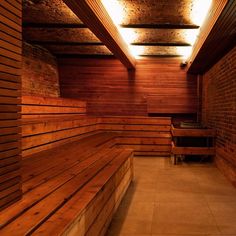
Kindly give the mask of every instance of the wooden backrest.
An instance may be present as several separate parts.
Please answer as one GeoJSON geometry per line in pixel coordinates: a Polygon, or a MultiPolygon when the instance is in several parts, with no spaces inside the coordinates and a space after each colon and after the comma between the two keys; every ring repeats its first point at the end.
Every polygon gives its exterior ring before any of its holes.
{"type": "Polygon", "coordinates": [[[117,132],[117,138],[116,142],[118,146],[133,148],[135,155],[145,155],[166,156],[170,156],[171,142],[171,136],[170,132],[171,126],[171,117],[136,117],[102,117],[98,119],[98,127],[100,130],[117,132]]]}
{"type": "Polygon", "coordinates": [[[33,96],[23,96],[22,99],[22,118],[43,118],[53,116],[53,117],[57,116],[74,115],[82,115],[86,114],[86,102],[74,99],[62,98],[41,97],[33,96]]]}
{"type": "Polygon", "coordinates": [[[70,142],[74,141],[95,133],[96,129],[97,119],[85,117],[86,111],[86,102],[74,99],[60,98],[37,97],[33,96],[23,96],[22,99],[22,156],[25,157],[29,155],[40,151],[45,150],[70,142]]]}

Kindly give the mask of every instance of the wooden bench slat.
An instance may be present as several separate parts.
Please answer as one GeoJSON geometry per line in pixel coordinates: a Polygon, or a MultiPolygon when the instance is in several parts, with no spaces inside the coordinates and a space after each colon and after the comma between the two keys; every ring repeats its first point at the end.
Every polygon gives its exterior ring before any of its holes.
{"type": "Polygon", "coordinates": [[[112,217],[116,210],[130,183],[132,179],[132,175],[129,171],[121,183],[117,187],[113,194],[108,201],[107,201],[102,210],[96,219],[97,223],[94,223],[90,228],[86,234],[86,236],[103,236],[104,232],[106,232],[106,230],[108,226],[108,222],[110,222],[112,218],[112,217]]]}
{"type": "Polygon", "coordinates": [[[45,183],[40,185],[39,187],[31,191],[24,195],[23,199],[16,204],[7,209],[2,217],[2,221],[6,224],[11,221],[15,217],[21,215],[25,210],[30,208],[38,202],[39,202],[47,196],[49,196],[53,193],[58,189],[65,188],[64,184],[73,183],[79,179],[81,175],[84,176],[84,173],[89,174],[93,173],[90,169],[95,169],[94,173],[96,173],[96,169],[103,164],[110,160],[110,159],[104,156],[109,153],[112,152],[116,153],[116,150],[106,150],[86,159],[67,171],[68,172],[64,172],[55,178],[51,179],[45,183]],[[92,173],[86,173],[90,171],[92,173]]]}
{"type": "Polygon", "coordinates": [[[67,170],[67,169],[71,168],[80,162],[88,158],[88,157],[97,153],[103,149],[103,147],[95,149],[92,149],[92,148],[88,150],[88,148],[82,149],[80,148],[77,152],[73,152],[75,157],[76,155],[80,158],[71,158],[65,157],[64,160],[57,158],[58,163],[57,165],[49,166],[48,168],[44,168],[44,172],[37,173],[37,171],[32,174],[29,173],[28,176],[30,176],[35,175],[31,178],[27,180],[29,181],[24,181],[23,187],[23,191],[24,193],[35,188],[67,170]],[[61,163],[66,163],[62,166],[61,163]]]}
{"type": "Polygon", "coordinates": [[[99,129],[105,130],[120,131],[126,130],[131,131],[170,131],[170,126],[166,125],[128,125],[110,124],[108,125],[104,124],[100,124],[98,125],[99,129]]]}
{"type": "Polygon", "coordinates": [[[76,235],[84,235],[98,214],[101,209],[108,199],[110,195],[115,189],[121,180],[124,175],[129,169],[131,164],[129,158],[127,162],[127,157],[133,154],[129,151],[124,151],[114,159],[112,161],[110,165],[105,167],[104,170],[97,175],[76,194],[72,199],[67,202],[64,207],[60,209],[40,227],[32,234],[35,235],[50,234],[54,235],[58,235],[62,232],[68,232],[72,226],[76,224],[80,232],[76,232],[76,235]],[[86,215],[87,221],[85,227],[79,227],[80,223],[84,224],[83,223],[83,217],[85,217],[81,215],[86,215]],[[117,175],[113,174],[117,172],[117,175]],[[90,204],[91,200],[93,202],[90,204]],[[124,163],[125,161],[126,165],[124,163]]]}
{"type": "MultiPolygon", "coordinates": [[[[66,181],[62,186],[51,193],[47,198],[42,201],[40,201],[35,205],[27,211],[22,213],[21,217],[19,217],[10,224],[2,229],[2,235],[14,235],[14,232],[16,232],[20,235],[23,235],[29,233],[32,227],[37,227],[37,225],[43,222],[48,216],[52,212],[58,209],[64,205],[66,201],[68,201],[75,193],[79,191],[81,187],[85,184],[107,165],[111,162],[114,157],[114,153],[113,155],[108,155],[104,156],[99,159],[95,158],[96,159],[95,164],[92,165],[87,163],[88,162],[84,163],[87,168],[80,172],[77,168],[76,176],[74,176],[69,180],[66,181]]],[[[37,190],[38,193],[40,187],[37,190]]],[[[112,150],[113,153],[116,152],[112,150]]],[[[17,204],[20,205],[20,203],[17,204]]]]}

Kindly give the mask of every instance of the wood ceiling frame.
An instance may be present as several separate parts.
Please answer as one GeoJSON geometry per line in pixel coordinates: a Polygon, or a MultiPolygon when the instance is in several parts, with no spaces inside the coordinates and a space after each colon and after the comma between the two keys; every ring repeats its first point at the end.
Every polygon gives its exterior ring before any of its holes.
{"type": "Polygon", "coordinates": [[[68,6],[88,27],[107,47],[122,63],[127,69],[135,69],[136,60],[135,59],[129,50],[128,46],[125,42],[112,20],[108,14],[100,0],[63,0],[68,6]]]}
{"type": "MultiPolygon", "coordinates": [[[[211,50],[203,48],[208,44],[213,44],[213,43],[217,37],[213,35],[219,35],[226,34],[230,33],[226,31],[227,28],[230,23],[228,22],[232,22],[232,17],[230,13],[228,18],[224,19],[224,21],[221,20],[222,14],[228,14],[228,11],[232,11],[233,7],[228,10],[226,6],[230,6],[235,4],[234,0],[215,0],[211,9],[209,13],[209,20],[205,22],[205,23],[201,28],[201,32],[198,39],[193,47],[192,53],[188,61],[189,61],[188,66],[188,70],[187,68],[188,73],[202,73],[208,69],[209,69],[210,65],[214,64],[217,54],[219,46],[218,43],[221,44],[221,41],[218,39],[217,44],[216,42],[211,50]],[[214,56],[210,58],[205,58],[199,60],[198,57],[201,57],[201,54],[209,55],[214,54],[214,56]],[[215,30],[213,29],[219,25],[225,24],[226,21],[228,24],[221,28],[221,31],[215,30]],[[203,53],[205,52],[208,50],[208,53],[203,53]]],[[[227,49],[227,44],[223,46],[227,49]]],[[[222,53],[219,54],[223,55],[222,53]]]]}

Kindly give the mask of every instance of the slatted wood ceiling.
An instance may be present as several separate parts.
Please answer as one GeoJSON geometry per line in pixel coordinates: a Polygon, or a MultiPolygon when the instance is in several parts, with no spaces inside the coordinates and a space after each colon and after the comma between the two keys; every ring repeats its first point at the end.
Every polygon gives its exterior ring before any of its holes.
{"type": "Polygon", "coordinates": [[[21,146],[21,131],[19,127],[20,109],[19,103],[20,104],[21,70],[21,30],[22,6],[21,0],[1,0],[0,3],[0,209],[4,208],[17,200],[21,197],[21,188],[20,165],[21,158],[20,154],[21,146]]]}

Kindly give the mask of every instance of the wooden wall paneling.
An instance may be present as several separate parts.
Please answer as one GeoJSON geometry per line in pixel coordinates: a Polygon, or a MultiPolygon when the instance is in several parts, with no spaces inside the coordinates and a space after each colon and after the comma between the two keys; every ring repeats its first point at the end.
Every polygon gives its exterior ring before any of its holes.
{"type": "Polygon", "coordinates": [[[147,98],[147,109],[148,113],[169,114],[179,114],[183,113],[185,114],[196,113],[197,109],[197,99],[196,97],[180,96],[164,96],[152,95],[148,95],[147,98]]]}
{"type": "Polygon", "coordinates": [[[21,159],[21,131],[19,119],[20,119],[20,108],[21,98],[20,100],[21,92],[20,93],[21,85],[21,10],[21,1],[10,1],[2,0],[0,3],[0,210],[17,201],[22,196],[21,187],[20,167],[21,159]]]}
{"type": "MultiPolygon", "coordinates": [[[[186,77],[186,71],[180,68],[180,59],[162,58],[143,59],[137,60],[137,63],[135,72],[128,72],[117,59],[99,59],[59,58],[59,68],[61,91],[62,97],[76,98],[87,101],[87,111],[89,115],[102,116],[148,116],[148,104],[152,104],[152,98],[158,97],[165,101],[166,98],[173,97],[183,103],[183,109],[188,113],[197,112],[195,105],[195,100],[197,96],[197,78],[190,79],[186,77]],[[188,101],[194,101],[191,107],[188,101]],[[150,93],[153,97],[149,97],[150,93]]],[[[158,103],[154,108],[158,108],[158,103]]],[[[167,112],[171,112],[170,108],[167,112]]]]}
{"type": "Polygon", "coordinates": [[[53,115],[53,117],[65,115],[84,115],[86,112],[86,102],[80,101],[75,99],[53,98],[48,97],[28,96],[23,96],[22,99],[22,119],[29,118],[49,117],[53,115]]]}

